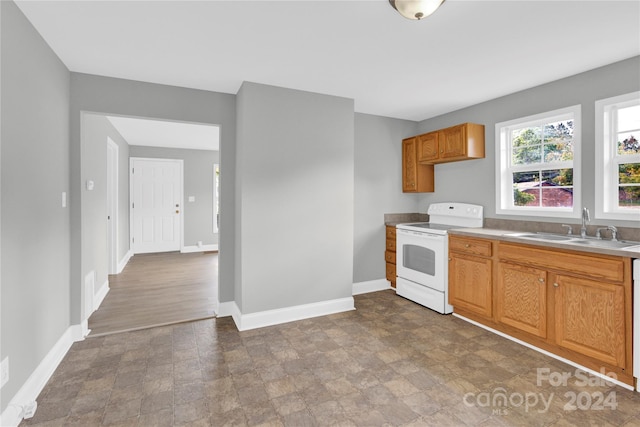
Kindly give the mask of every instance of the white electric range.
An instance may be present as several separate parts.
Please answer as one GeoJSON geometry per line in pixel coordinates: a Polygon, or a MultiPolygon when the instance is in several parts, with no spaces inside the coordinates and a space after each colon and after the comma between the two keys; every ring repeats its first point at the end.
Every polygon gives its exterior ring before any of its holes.
{"type": "Polygon", "coordinates": [[[396,228],[396,267],[397,271],[396,290],[397,294],[443,314],[450,314],[454,308],[448,304],[448,230],[457,228],[478,227],[483,227],[483,207],[477,204],[455,203],[439,203],[431,204],[428,209],[429,222],[400,224],[396,228]]]}

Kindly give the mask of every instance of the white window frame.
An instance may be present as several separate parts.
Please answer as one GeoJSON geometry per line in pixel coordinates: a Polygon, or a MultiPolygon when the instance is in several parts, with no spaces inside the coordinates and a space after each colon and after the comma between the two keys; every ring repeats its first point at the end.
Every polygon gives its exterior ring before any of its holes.
{"type": "Polygon", "coordinates": [[[640,221],[640,211],[625,210],[618,207],[618,163],[640,163],[640,154],[623,156],[617,156],[617,138],[613,138],[617,133],[616,124],[616,114],[618,109],[640,104],[640,91],[595,101],[595,169],[596,177],[595,188],[596,192],[595,197],[596,204],[595,213],[596,218],[640,221]],[[624,162],[619,161],[624,158],[624,162]]]}
{"type": "Polygon", "coordinates": [[[568,218],[580,218],[581,210],[581,122],[581,104],[499,123],[495,124],[496,145],[496,213],[500,215],[511,215],[568,218]],[[573,208],[552,207],[513,206],[513,192],[512,173],[520,168],[511,166],[512,153],[511,140],[511,130],[519,128],[568,119],[573,120],[573,160],[569,161],[545,163],[541,169],[558,169],[573,168],[573,208]]]}

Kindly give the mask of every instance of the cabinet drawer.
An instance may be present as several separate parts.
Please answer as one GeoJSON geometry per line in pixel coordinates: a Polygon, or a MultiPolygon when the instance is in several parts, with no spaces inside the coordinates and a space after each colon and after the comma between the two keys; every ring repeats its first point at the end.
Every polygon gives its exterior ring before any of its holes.
{"type": "Polygon", "coordinates": [[[389,251],[385,251],[385,259],[387,263],[397,264],[396,263],[396,252],[389,251]]]}
{"type": "Polygon", "coordinates": [[[537,266],[550,270],[554,270],[565,273],[572,273],[577,275],[599,279],[603,279],[614,282],[624,282],[624,263],[622,258],[591,255],[583,255],[559,250],[539,249],[535,247],[499,242],[498,253],[500,260],[504,260],[516,262],[521,264],[537,266]]]}
{"type": "Polygon", "coordinates": [[[396,239],[396,228],[392,226],[386,226],[386,238],[389,239],[396,239]]]}
{"type": "Polygon", "coordinates": [[[395,282],[396,278],[396,264],[386,263],[386,279],[390,281],[395,282]]]}
{"type": "Polygon", "coordinates": [[[396,240],[394,239],[387,239],[386,242],[386,250],[395,252],[396,250],[396,240]]]}
{"type": "Polygon", "coordinates": [[[453,251],[489,257],[492,256],[492,242],[488,240],[475,239],[455,236],[450,236],[449,241],[449,249],[453,251]]]}

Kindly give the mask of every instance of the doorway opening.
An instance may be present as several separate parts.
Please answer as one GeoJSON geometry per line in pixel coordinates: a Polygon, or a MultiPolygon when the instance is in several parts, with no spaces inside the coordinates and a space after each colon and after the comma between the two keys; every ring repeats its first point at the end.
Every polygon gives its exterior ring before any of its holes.
{"type": "Polygon", "coordinates": [[[118,145],[109,137],[107,137],[107,207],[107,234],[108,274],[118,274],[118,180],[118,168],[119,170],[118,159],[119,152],[118,145]]]}
{"type": "MultiPolygon", "coordinates": [[[[211,165],[220,163],[220,129],[218,125],[172,121],[89,112],[81,112],[81,179],[83,190],[81,194],[81,254],[80,265],[82,277],[91,272],[95,277],[95,294],[87,297],[94,302],[92,310],[83,312],[85,321],[110,298],[110,281],[114,285],[134,254],[171,252],[179,262],[181,254],[190,253],[212,256],[219,246],[219,228],[213,229],[212,223],[218,224],[219,201],[211,174],[211,165]],[[152,251],[138,250],[130,237],[149,231],[150,221],[140,221],[140,226],[131,220],[132,206],[129,197],[134,194],[130,175],[132,158],[145,159],[156,164],[176,162],[182,165],[176,174],[180,177],[171,205],[173,214],[180,220],[172,223],[165,218],[155,222],[155,227],[159,226],[164,240],[170,230],[179,237],[176,244],[152,251]]],[[[211,286],[210,271],[206,272],[209,282],[205,293],[212,308],[207,312],[214,313],[218,309],[217,253],[215,253],[215,285],[211,286]]],[[[142,193],[160,200],[167,197],[166,186],[142,193]]],[[[160,170],[159,175],[167,175],[167,170],[160,170]]]]}

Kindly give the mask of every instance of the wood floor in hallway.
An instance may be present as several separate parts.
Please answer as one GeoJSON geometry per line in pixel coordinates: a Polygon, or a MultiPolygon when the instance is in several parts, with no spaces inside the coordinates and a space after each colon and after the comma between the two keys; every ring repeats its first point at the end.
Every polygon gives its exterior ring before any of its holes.
{"type": "Polygon", "coordinates": [[[110,290],[100,307],[89,317],[90,336],[95,336],[214,317],[215,302],[217,298],[218,253],[194,253],[184,254],[176,252],[152,254],[140,254],[133,256],[121,274],[109,276],[110,290]]]}

